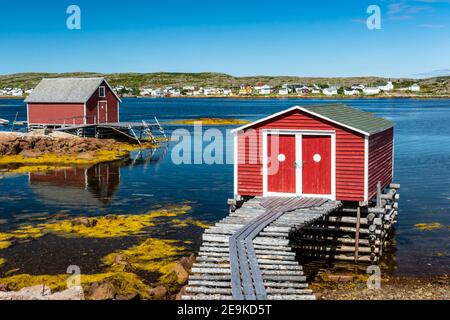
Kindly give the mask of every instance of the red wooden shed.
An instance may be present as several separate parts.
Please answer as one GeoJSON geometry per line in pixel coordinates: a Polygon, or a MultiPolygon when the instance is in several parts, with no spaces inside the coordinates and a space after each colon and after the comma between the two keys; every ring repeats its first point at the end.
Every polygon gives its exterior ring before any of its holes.
{"type": "Polygon", "coordinates": [[[55,79],[43,79],[25,101],[27,104],[27,115],[28,125],[60,126],[65,125],[74,125],[108,123],[115,123],[119,122],[119,104],[121,100],[104,78],[57,78],[55,79]]]}
{"type": "Polygon", "coordinates": [[[369,113],[342,104],[322,105],[296,106],[233,130],[235,134],[235,173],[234,190],[235,196],[295,196],[322,197],[334,200],[366,203],[377,194],[377,185],[379,181],[382,188],[387,187],[393,180],[394,140],[394,132],[393,123],[369,113]]]}

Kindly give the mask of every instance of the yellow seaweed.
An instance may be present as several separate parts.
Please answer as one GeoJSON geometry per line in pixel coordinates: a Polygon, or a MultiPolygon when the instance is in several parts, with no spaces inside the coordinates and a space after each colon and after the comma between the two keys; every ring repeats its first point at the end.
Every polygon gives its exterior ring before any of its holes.
{"type": "Polygon", "coordinates": [[[195,122],[201,122],[203,126],[204,125],[236,125],[247,124],[250,122],[249,121],[238,119],[234,119],[214,118],[198,118],[200,119],[179,120],[174,121],[169,123],[170,124],[178,124],[193,125],[197,123],[195,122]]]}
{"type": "Polygon", "coordinates": [[[441,224],[437,222],[432,222],[434,223],[423,223],[415,224],[415,227],[420,230],[423,231],[431,231],[441,229],[445,227],[441,224]]]}
{"type": "Polygon", "coordinates": [[[111,270],[117,271],[134,270],[142,270],[150,272],[159,272],[164,276],[171,272],[176,259],[185,249],[183,246],[179,246],[180,241],[150,238],[145,241],[128,249],[116,251],[104,257],[101,261],[111,270]]]}
{"type": "Polygon", "coordinates": [[[6,264],[6,260],[4,258],[0,258],[0,266],[2,266],[5,262],[6,264]]]}
{"type": "Polygon", "coordinates": [[[180,206],[172,206],[165,209],[156,210],[145,214],[133,215],[119,215],[89,218],[91,221],[95,220],[96,222],[95,226],[90,227],[83,224],[73,224],[72,220],[65,220],[49,223],[40,224],[39,227],[51,232],[60,233],[82,237],[97,238],[104,238],[121,237],[139,234],[143,231],[144,228],[154,226],[155,224],[154,219],[162,217],[174,217],[185,213],[192,208],[186,205],[180,206]]]}
{"type": "Polygon", "coordinates": [[[12,237],[8,234],[4,233],[0,233],[0,250],[7,248],[11,245],[11,242],[9,241],[11,238],[12,237]]]}
{"type": "Polygon", "coordinates": [[[190,218],[185,218],[187,219],[174,219],[171,221],[174,225],[176,227],[188,227],[189,225],[193,225],[203,229],[207,229],[211,226],[210,225],[204,222],[190,218]]]}

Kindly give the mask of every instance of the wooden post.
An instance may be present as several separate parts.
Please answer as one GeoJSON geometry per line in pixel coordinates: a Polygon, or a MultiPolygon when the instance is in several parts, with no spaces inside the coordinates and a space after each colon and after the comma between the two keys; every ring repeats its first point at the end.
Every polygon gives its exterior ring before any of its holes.
{"type": "Polygon", "coordinates": [[[359,246],[360,226],[361,212],[361,208],[359,205],[357,208],[357,219],[356,224],[355,243],[355,264],[359,263],[358,262],[359,254],[359,246]]]}
{"type": "Polygon", "coordinates": [[[380,180],[377,184],[377,194],[376,201],[376,205],[379,209],[381,206],[381,194],[382,192],[381,187],[381,183],[380,180]]]}

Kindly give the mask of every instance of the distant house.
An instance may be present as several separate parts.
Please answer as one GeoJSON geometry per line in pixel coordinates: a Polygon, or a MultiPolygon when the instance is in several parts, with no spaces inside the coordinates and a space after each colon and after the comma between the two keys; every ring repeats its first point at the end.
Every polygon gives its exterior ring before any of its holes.
{"type": "Polygon", "coordinates": [[[363,90],[365,87],[365,85],[359,84],[356,84],[352,85],[351,89],[358,90],[363,90]]]}
{"type": "Polygon", "coordinates": [[[418,84],[415,84],[411,85],[408,89],[409,91],[416,92],[420,92],[421,88],[418,84]]]}
{"type": "Polygon", "coordinates": [[[380,93],[382,91],[377,87],[367,87],[363,89],[363,93],[366,95],[375,95],[380,93]]]}
{"type": "Polygon", "coordinates": [[[385,85],[381,85],[377,87],[382,91],[387,92],[394,90],[394,86],[392,82],[390,81],[385,85]]]}
{"type": "Polygon", "coordinates": [[[289,94],[289,90],[286,86],[286,88],[283,88],[279,89],[278,94],[281,95],[287,95],[289,94]]]}
{"type": "Polygon", "coordinates": [[[215,88],[207,87],[209,88],[204,88],[203,90],[203,94],[207,96],[210,95],[215,95],[217,91],[216,88],[215,88]]]}
{"type": "Polygon", "coordinates": [[[351,89],[349,90],[345,89],[344,91],[344,95],[349,96],[359,95],[360,93],[360,91],[355,89],[351,89]]]}
{"type": "Polygon", "coordinates": [[[105,123],[113,123],[119,121],[119,104],[121,101],[119,97],[104,78],[59,78],[55,79],[43,79],[25,101],[27,104],[27,113],[28,125],[36,124],[50,126],[60,126],[69,124],[73,125],[105,123]]]}
{"type": "Polygon", "coordinates": [[[225,90],[224,88],[222,94],[226,96],[231,96],[233,94],[231,89],[227,88],[225,90]]]}
{"type": "Polygon", "coordinates": [[[322,93],[327,96],[331,96],[339,94],[338,93],[337,88],[335,87],[331,87],[323,89],[322,93]]]}
{"type": "Polygon", "coordinates": [[[255,88],[261,96],[262,95],[269,95],[271,94],[273,89],[272,86],[266,85],[264,85],[258,89],[255,86],[255,88]]]}

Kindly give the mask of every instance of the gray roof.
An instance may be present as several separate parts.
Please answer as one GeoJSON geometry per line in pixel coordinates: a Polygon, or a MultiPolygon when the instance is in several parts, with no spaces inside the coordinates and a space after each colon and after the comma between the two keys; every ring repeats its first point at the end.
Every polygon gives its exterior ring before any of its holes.
{"type": "Polygon", "coordinates": [[[248,128],[276,117],[295,110],[303,111],[321,118],[335,123],[366,135],[374,134],[390,128],[394,126],[392,122],[384,118],[376,116],[371,113],[363,111],[359,109],[348,106],[344,104],[318,104],[316,105],[310,105],[296,106],[257,121],[243,126],[232,131],[235,132],[248,128]]]}
{"type": "Polygon", "coordinates": [[[94,93],[105,79],[103,78],[57,78],[53,79],[43,79],[24,102],[32,103],[85,103],[94,93]]]}

